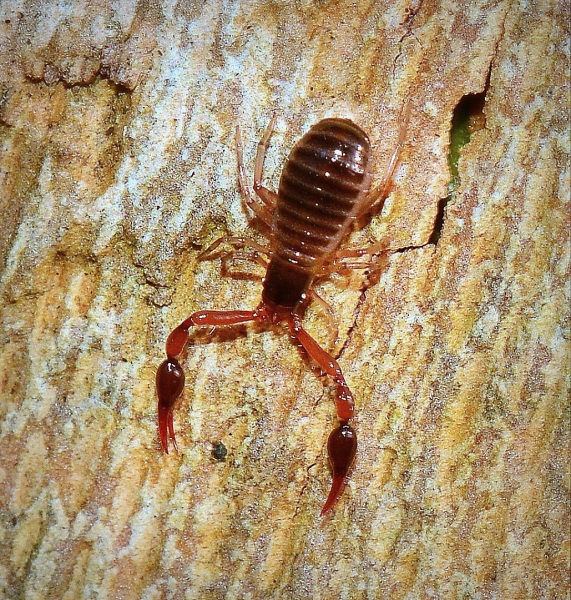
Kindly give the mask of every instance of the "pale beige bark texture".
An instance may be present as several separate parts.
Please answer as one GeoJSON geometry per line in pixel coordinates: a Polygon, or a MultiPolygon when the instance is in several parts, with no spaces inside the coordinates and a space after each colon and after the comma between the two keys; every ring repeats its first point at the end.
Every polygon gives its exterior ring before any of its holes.
{"type": "Polygon", "coordinates": [[[0,278],[0,597],[12,599],[424,599],[561,599],[569,597],[569,247],[568,4],[554,1],[288,1],[84,2],[4,0],[0,6],[0,278]],[[266,162],[265,183],[275,190],[284,158],[298,137],[323,116],[351,117],[371,135],[378,180],[395,145],[407,102],[411,112],[394,188],[383,209],[346,243],[358,248],[386,238],[394,250],[372,273],[335,274],[317,288],[338,315],[340,339],[335,343],[328,318],[318,307],[307,312],[306,328],[337,357],[356,396],[359,450],[349,485],[331,517],[318,516],[331,482],[324,443],[336,423],[332,388],[279,328],[240,327],[213,335],[198,331],[183,362],[187,375],[186,391],[175,417],[180,453],[163,456],[158,441],[154,378],[169,330],[198,308],[253,308],[259,301],[261,265],[246,261],[197,260],[201,251],[224,234],[264,239],[249,220],[237,186],[234,131],[241,124],[250,178],[257,143],[273,111],[279,115],[266,162]],[[438,222],[439,201],[448,195],[450,130],[454,108],[465,94],[485,93],[485,125],[462,150],[457,187],[438,222]]]}

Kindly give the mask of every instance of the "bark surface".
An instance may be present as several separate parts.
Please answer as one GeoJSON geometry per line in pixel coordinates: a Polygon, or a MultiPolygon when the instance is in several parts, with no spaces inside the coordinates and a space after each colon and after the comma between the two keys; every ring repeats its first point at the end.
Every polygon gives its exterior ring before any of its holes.
{"type": "Polygon", "coordinates": [[[0,9],[0,511],[0,595],[5,598],[48,599],[109,598],[266,599],[567,598],[569,593],[569,246],[569,6],[555,1],[399,2],[100,2],[96,4],[6,0],[0,9]],[[319,517],[331,480],[325,445],[336,423],[332,389],[279,328],[237,327],[215,333],[197,331],[184,361],[187,390],[174,418],[180,452],[164,456],[159,449],[154,378],[168,332],[195,309],[254,308],[259,299],[261,268],[255,261],[198,260],[200,252],[222,235],[246,236],[266,244],[243,204],[237,183],[234,132],[239,122],[251,179],[256,145],[274,110],[279,116],[266,161],[265,184],[275,190],[285,155],[309,126],[328,115],[355,120],[372,138],[377,182],[393,149],[407,102],[411,116],[393,190],[383,208],[350,237],[345,247],[365,247],[384,238],[396,252],[376,260],[373,270],[332,276],[317,286],[339,320],[339,341],[320,307],[307,313],[305,327],[337,357],[356,398],[359,450],[349,485],[331,517],[319,517]],[[456,141],[455,108],[470,93],[485,105],[474,117],[480,126],[463,146],[456,141]],[[450,168],[451,136],[460,160],[450,168]]]}

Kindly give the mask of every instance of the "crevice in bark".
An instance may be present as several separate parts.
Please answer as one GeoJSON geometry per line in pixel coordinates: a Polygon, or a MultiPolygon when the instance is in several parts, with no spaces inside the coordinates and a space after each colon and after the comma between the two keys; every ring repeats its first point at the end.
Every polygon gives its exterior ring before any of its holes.
{"type": "Polygon", "coordinates": [[[460,99],[453,112],[450,131],[450,147],[448,161],[450,172],[450,182],[448,188],[448,194],[445,198],[441,198],[438,203],[437,212],[432,233],[427,243],[436,245],[441,237],[444,224],[447,205],[455,200],[456,191],[460,183],[458,164],[463,148],[470,140],[473,133],[484,128],[486,124],[485,111],[486,96],[488,92],[491,68],[491,63],[483,90],[479,93],[467,94],[460,99]]]}

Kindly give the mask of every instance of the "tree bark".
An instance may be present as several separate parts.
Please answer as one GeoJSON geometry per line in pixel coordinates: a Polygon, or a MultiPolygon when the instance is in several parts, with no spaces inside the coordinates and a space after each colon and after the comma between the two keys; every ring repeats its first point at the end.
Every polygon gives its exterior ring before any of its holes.
{"type": "Polygon", "coordinates": [[[0,588],[5,598],[371,599],[376,598],[566,598],[569,593],[569,102],[568,5],[554,1],[438,2],[232,2],[59,4],[6,0],[0,10],[0,117],[2,194],[0,198],[0,438],[0,588]],[[236,176],[235,127],[240,124],[250,182],[256,145],[273,111],[279,115],[266,160],[264,183],[275,190],[286,153],[311,124],[327,116],[351,118],[369,133],[374,149],[376,182],[381,179],[409,106],[410,114],[393,189],[381,212],[369,217],[343,247],[364,247],[385,239],[394,252],[376,258],[371,269],[333,275],[316,286],[339,320],[338,341],[325,314],[315,305],[303,321],[310,333],[337,357],[357,401],[358,455],[347,488],[331,517],[319,517],[331,480],[325,445],[336,422],[332,388],[280,328],[238,327],[194,334],[182,364],[188,376],[184,396],[174,415],[180,452],[163,455],[158,442],[154,378],[169,330],[196,309],[254,308],[259,300],[263,270],[255,261],[199,259],[200,253],[222,235],[243,236],[267,244],[241,199],[236,176]],[[455,109],[467,94],[484,104],[452,175],[449,161],[455,109]]]}

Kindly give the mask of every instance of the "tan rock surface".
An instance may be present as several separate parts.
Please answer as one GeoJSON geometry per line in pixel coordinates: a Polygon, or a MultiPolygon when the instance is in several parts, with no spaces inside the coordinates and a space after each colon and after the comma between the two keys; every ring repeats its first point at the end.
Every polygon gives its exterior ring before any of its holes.
{"type": "Polygon", "coordinates": [[[568,7],[554,1],[530,3],[251,2],[59,4],[5,1],[0,24],[0,337],[0,597],[33,599],[122,598],[332,598],[566,598],[569,593],[569,100],[568,7]],[[306,327],[337,355],[357,399],[359,451],[349,486],[331,518],[318,517],[331,480],[324,443],[336,423],[331,390],[282,331],[243,327],[211,337],[199,332],[183,363],[188,376],[185,397],[175,415],[180,453],[162,456],[157,438],[154,378],[169,330],[197,308],[252,308],[260,298],[259,267],[234,261],[227,266],[248,276],[222,277],[220,260],[197,261],[200,251],[224,233],[262,237],[250,227],[237,187],[233,129],[241,123],[250,175],[256,144],[273,110],[280,114],[267,159],[266,183],[275,189],[283,161],[295,140],[315,121],[331,115],[353,118],[369,132],[375,148],[376,172],[380,174],[397,138],[402,109],[409,101],[411,116],[395,189],[382,211],[347,243],[358,248],[387,236],[396,252],[370,281],[358,270],[348,281],[336,275],[318,288],[340,319],[340,339],[334,349],[327,321],[318,310],[308,312],[306,327]],[[434,234],[440,200],[447,196],[449,139],[453,110],[464,95],[486,92],[485,125],[462,150],[456,196],[447,204],[438,242],[434,234]],[[224,461],[212,455],[219,441],[228,451],[224,461]]]}

